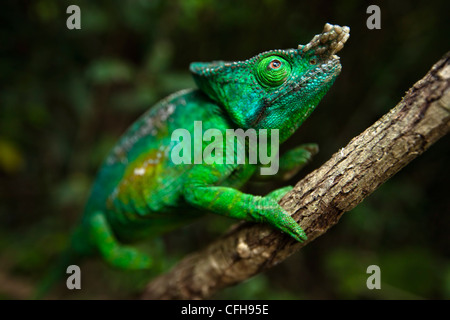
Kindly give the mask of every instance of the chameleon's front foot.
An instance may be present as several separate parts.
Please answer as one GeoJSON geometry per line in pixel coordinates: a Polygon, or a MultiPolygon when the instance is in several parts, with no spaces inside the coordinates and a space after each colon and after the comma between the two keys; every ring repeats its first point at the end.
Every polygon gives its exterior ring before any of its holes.
{"type": "Polygon", "coordinates": [[[255,181],[286,181],[290,179],[296,175],[303,167],[311,161],[313,157],[318,153],[319,149],[318,145],[314,143],[309,143],[298,146],[286,152],[280,157],[279,164],[279,168],[278,172],[274,175],[264,175],[256,174],[251,178],[255,181]]]}
{"type": "Polygon", "coordinates": [[[317,154],[319,150],[318,144],[313,143],[304,144],[290,150],[283,154],[280,160],[280,171],[283,180],[288,180],[296,174],[308,163],[312,160],[313,156],[317,154]]]}
{"type": "Polygon", "coordinates": [[[236,189],[229,187],[210,185],[208,183],[215,184],[215,178],[220,177],[219,173],[215,167],[206,167],[211,170],[206,172],[204,167],[195,167],[192,173],[192,180],[188,181],[184,188],[184,199],[192,206],[221,215],[253,222],[262,222],[267,224],[288,234],[296,240],[301,242],[307,239],[306,234],[288,212],[281,207],[277,202],[293,187],[285,187],[274,191],[263,197],[243,193],[236,189]],[[197,176],[201,176],[200,180],[197,176]]]}
{"type": "Polygon", "coordinates": [[[282,208],[278,203],[286,193],[292,190],[292,185],[273,191],[264,197],[258,199],[254,210],[251,214],[262,222],[265,222],[286,233],[296,240],[300,242],[307,240],[306,234],[303,230],[287,211],[282,208]]]}

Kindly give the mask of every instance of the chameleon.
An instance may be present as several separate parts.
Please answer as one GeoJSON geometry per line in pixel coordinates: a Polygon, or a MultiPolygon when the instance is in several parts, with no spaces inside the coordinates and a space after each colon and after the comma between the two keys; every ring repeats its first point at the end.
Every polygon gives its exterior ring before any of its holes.
{"type": "MultiPolygon", "coordinates": [[[[98,254],[110,265],[124,269],[146,269],[152,266],[152,258],[132,246],[133,241],[157,236],[186,224],[207,213],[211,213],[241,220],[267,224],[299,241],[307,240],[307,236],[295,220],[277,202],[293,188],[289,186],[275,190],[264,196],[252,195],[240,191],[247,181],[264,177],[258,170],[262,163],[207,162],[174,164],[171,154],[176,145],[171,137],[174,130],[182,128],[194,134],[194,123],[201,121],[203,133],[212,128],[225,135],[227,129],[253,129],[257,132],[277,129],[279,143],[286,141],[313,111],[334,82],[341,70],[340,60],[336,53],[342,49],[349,36],[350,28],[326,23],[322,33],[315,35],[308,44],[292,49],[266,51],[244,61],[231,62],[219,61],[190,63],[190,71],[198,88],[181,90],[158,102],[131,125],[111,151],[102,165],[94,182],[80,222],[73,234],[69,248],[61,261],[64,271],[74,258],[98,254]]],[[[305,144],[289,150],[280,157],[279,170],[271,179],[291,177],[319,151],[316,144],[305,144]]],[[[249,144],[245,141],[239,146],[250,152],[249,144]]],[[[203,143],[200,152],[204,151],[207,144],[203,143]]]]}

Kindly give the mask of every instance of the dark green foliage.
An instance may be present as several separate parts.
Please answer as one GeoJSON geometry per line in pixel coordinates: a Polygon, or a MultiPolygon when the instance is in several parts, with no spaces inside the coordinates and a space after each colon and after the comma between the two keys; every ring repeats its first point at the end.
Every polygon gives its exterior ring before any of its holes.
{"type": "MultiPolygon", "coordinates": [[[[290,182],[295,183],[309,170],[319,166],[335,152],[396,104],[404,94],[448,49],[448,1],[380,1],[382,29],[370,31],[366,27],[366,1],[210,1],[206,0],[154,1],[76,1],[82,12],[82,30],[66,29],[66,9],[72,2],[55,0],[17,1],[1,3],[0,64],[0,274],[20,286],[33,286],[65,245],[70,231],[81,213],[92,181],[101,162],[118,137],[144,110],[169,93],[195,85],[188,72],[189,63],[194,61],[231,60],[245,59],[265,50],[304,44],[328,22],[351,26],[351,37],[340,54],[343,67],[341,75],[315,112],[296,134],[287,141],[286,149],[304,142],[318,142],[321,151],[311,164],[290,182]]],[[[449,137],[445,137],[378,190],[353,211],[344,215],[339,224],[286,262],[246,283],[226,290],[217,298],[402,298],[450,298],[450,244],[449,240],[450,208],[448,193],[449,137]],[[382,274],[382,289],[369,291],[365,286],[367,265],[379,264],[382,274]]],[[[82,264],[84,290],[75,294],[61,287],[57,297],[110,298],[132,298],[153,275],[165,270],[185,254],[200,248],[220,235],[233,221],[218,217],[210,217],[204,221],[164,237],[164,244],[144,243],[141,247],[159,258],[160,264],[155,272],[123,272],[114,270],[95,259],[82,264]]],[[[271,186],[266,190],[256,184],[249,186],[249,192],[264,194],[281,185],[271,186]]],[[[0,298],[21,298],[20,291],[5,292],[0,282],[0,298]]]]}

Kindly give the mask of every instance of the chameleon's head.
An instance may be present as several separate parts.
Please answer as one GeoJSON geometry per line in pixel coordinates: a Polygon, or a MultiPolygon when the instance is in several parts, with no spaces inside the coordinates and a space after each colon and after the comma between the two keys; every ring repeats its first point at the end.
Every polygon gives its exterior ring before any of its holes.
{"type": "Polygon", "coordinates": [[[280,129],[280,139],[284,140],[291,135],[310,114],[333,83],[341,69],[339,57],[334,54],[341,50],[349,35],[349,28],[326,24],[322,33],[315,36],[306,46],[299,45],[297,49],[275,50],[262,53],[245,61],[233,62],[216,61],[209,63],[192,63],[190,69],[199,88],[211,98],[225,107],[232,120],[241,128],[270,129],[280,129]]]}

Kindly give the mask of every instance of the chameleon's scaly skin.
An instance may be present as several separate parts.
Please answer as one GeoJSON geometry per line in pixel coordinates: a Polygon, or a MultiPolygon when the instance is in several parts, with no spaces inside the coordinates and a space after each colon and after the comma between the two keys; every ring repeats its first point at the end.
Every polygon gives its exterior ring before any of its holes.
{"type": "MultiPolygon", "coordinates": [[[[83,254],[98,252],[112,265],[135,270],[151,266],[151,259],[123,242],[144,237],[153,237],[184,224],[207,212],[244,220],[267,223],[300,241],[306,239],[305,233],[290,216],[277,202],[291,187],[276,190],[264,197],[245,194],[238,190],[246,181],[256,174],[257,165],[243,164],[174,164],[170,156],[174,143],[170,141],[174,129],[185,128],[193,135],[195,121],[202,121],[203,132],[211,128],[219,129],[225,137],[225,130],[239,128],[280,129],[280,143],[290,137],[315,108],[342,69],[336,54],[343,46],[349,35],[349,28],[326,24],[323,32],[315,37],[305,46],[300,46],[296,49],[275,50],[262,53],[246,61],[232,62],[192,63],[190,68],[199,89],[185,90],[176,93],[159,102],[131,126],[106,159],[95,182],[82,219],[73,239],[72,249],[83,254]]],[[[280,173],[284,175],[294,172],[316,152],[314,144],[290,150],[280,161],[280,173]]]]}

